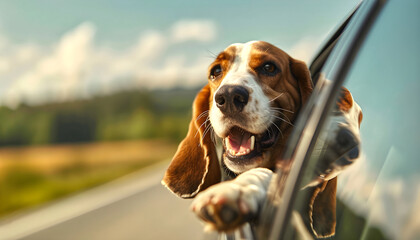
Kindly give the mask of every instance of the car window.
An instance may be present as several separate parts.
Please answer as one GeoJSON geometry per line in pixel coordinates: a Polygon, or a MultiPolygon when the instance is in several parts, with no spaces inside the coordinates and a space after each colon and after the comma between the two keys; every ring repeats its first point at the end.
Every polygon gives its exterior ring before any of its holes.
{"type": "MultiPolygon", "coordinates": [[[[360,130],[361,136],[361,148],[358,159],[342,171],[337,180],[336,222],[334,239],[420,239],[420,218],[418,214],[420,210],[420,166],[417,148],[420,142],[420,130],[418,126],[420,119],[420,109],[417,105],[420,101],[420,45],[420,17],[419,13],[420,1],[390,1],[386,5],[371,29],[353,64],[345,81],[345,87],[349,89],[357,103],[362,107],[363,119],[360,130]]],[[[301,214],[308,211],[306,191],[299,191],[295,201],[296,210],[292,217],[286,239],[300,238],[311,231],[312,227],[298,222],[305,217],[301,214]],[[305,232],[298,228],[302,226],[307,227],[305,232]]],[[[319,170],[319,159],[325,157],[325,153],[313,155],[304,175],[308,177],[319,170]]],[[[322,132],[327,135],[334,134],[331,122],[335,112],[333,108],[322,132]]],[[[314,149],[326,149],[324,138],[321,134],[314,149]]]]}

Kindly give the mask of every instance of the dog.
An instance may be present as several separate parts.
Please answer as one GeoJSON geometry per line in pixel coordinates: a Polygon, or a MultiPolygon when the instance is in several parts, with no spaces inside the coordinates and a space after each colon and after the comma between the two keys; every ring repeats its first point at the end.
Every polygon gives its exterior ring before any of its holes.
{"type": "MultiPolygon", "coordinates": [[[[282,166],[282,156],[299,112],[307,101],[313,90],[313,85],[309,70],[304,62],[293,58],[280,49],[269,43],[261,41],[254,41],[241,44],[232,44],[218,55],[208,68],[208,82],[197,95],[193,104],[193,115],[186,138],[181,142],[162,180],[162,184],[175,194],[183,198],[195,198],[190,209],[206,224],[207,228],[225,232],[232,231],[248,221],[257,218],[276,167],[282,166]]],[[[333,119],[335,132],[324,137],[330,152],[325,163],[317,168],[318,176],[308,183],[306,188],[311,189],[311,196],[308,200],[308,224],[316,237],[324,237],[334,235],[335,221],[335,200],[336,178],[340,171],[358,158],[360,138],[358,129],[362,118],[361,110],[347,89],[343,88],[333,119]]]]}

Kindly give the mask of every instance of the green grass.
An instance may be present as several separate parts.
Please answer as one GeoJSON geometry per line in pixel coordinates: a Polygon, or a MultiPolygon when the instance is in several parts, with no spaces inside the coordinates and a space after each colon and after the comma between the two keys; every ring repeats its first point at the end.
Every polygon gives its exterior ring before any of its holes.
{"type": "Polygon", "coordinates": [[[67,196],[73,193],[88,189],[99,185],[127,174],[135,171],[154,162],[152,160],[134,164],[133,163],[121,165],[122,164],[111,164],[99,167],[90,167],[81,163],[76,163],[70,166],[58,170],[53,173],[47,174],[36,171],[26,167],[18,167],[16,166],[5,171],[3,176],[0,176],[0,217],[4,216],[23,209],[36,206],[53,200],[67,196]]]}

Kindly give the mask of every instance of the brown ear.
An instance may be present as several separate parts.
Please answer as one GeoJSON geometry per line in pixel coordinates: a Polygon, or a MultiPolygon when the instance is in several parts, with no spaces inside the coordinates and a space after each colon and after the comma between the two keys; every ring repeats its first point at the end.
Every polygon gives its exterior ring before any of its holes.
{"type": "Polygon", "coordinates": [[[289,60],[291,73],[294,76],[298,83],[300,91],[302,106],[307,101],[309,97],[313,90],[313,85],[310,73],[308,68],[306,64],[302,61],[294,59],[290,57],[289,60]]]}
{"type": "MultiPolygon", "coordinates": [[[[358,105],[357,104],[354,100],[350,92],[347,88],[343,87],[342,86],[341,91],[339,97],[336,103],[336,107],[339,108],[337,109],[343,112],[348,112],[353,106],[354,104],[358,105]]],[[[363,118],[363,114],[361,110],[359,110],[358,115],[358,123],[359,129],[363,118]]]]}
{"type": "Polygon", "coordinates": [[[353,98],[350,92],[347,88],[343,87],[341,87],[341,89],[339,97],[337,100],[336,105],[338,109],[344,112],[348,112],[353,105],[353,98]]]}
{"type": "Polygon", "coordinates": [[[323,183],[316,187],[312,195],[309,208],[309,216],[310,224],[314,234],[318,238],[323,238],[332,236],[335,234],[336,220],[336,193],[337,177],[323,183]]]}
{"type": "Polygon", "coordinates": [[[177,195],[184,198],[189,198],[193,197],[199,192],[203,190],[209,186],[219,182],[221,177],[220,170],[215,148],[211,138],[211,133],[205,130],[209,127],[208,115],[210,98],[210,88],[207,84],[198,94],[195,99],[193,105],[193,115],[186,138],[182,141],[165,174],[162,183],[171,191],[177,195]]]}

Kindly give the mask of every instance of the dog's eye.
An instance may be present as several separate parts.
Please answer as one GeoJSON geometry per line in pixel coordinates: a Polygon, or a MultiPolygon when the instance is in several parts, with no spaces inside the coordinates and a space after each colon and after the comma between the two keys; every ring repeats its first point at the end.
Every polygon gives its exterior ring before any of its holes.
{"type": "Polygon", "coordinates": [[[217,65],[213,67],[210,72],[210,79],[213,80],[214,80],[219,77],[222,73],[222,69],[220,65],[217,65]]]}
{"type": "Polygon", "coordinates": [[[265,63],[264,63],[261,68],[261,72],[264,74],[269,75],[271,76],[276,74],[279,70],[273,63],[269,62],[265,63]]]}

